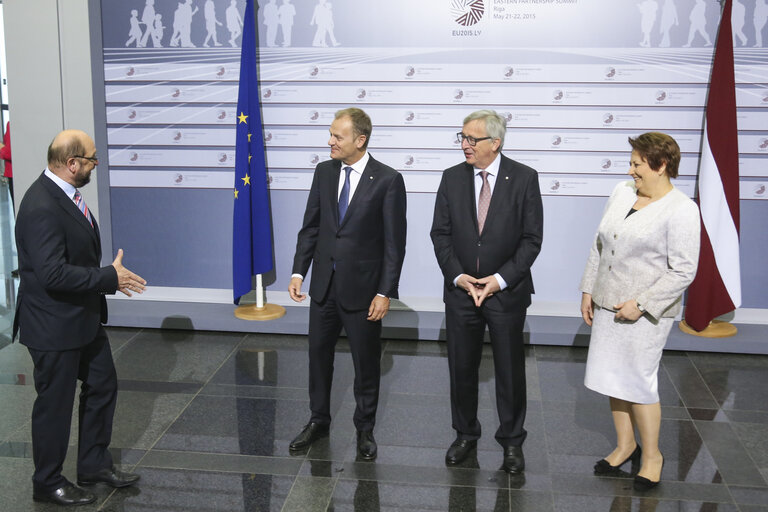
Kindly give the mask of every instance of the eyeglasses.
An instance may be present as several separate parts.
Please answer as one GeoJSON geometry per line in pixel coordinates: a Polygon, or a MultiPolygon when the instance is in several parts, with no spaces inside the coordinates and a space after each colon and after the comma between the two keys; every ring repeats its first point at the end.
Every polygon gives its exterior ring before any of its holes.
{"type": "Polygon", "coordinates": [[[80,158],[88,160],[94,163],[98,163],[98,157],[96,156],[90,157],[78,155],[75,155],[71,158],[80,158]]]}
{"type": "Polygon", "coordinates": [[[478,138],[471,136],[466,135],[459,131],[456,135],[456,140],[460,145],[465,139],[471,147],[475,147],[478,141],[488,140],[494,138],[489,136],[478,138]]]}

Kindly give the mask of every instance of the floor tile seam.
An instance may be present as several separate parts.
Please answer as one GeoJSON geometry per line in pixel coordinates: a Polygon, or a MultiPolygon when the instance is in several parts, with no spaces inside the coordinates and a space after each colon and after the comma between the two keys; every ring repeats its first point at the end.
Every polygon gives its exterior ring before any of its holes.
{"type": "Polygon", "coordinates": [[[281,508],[281,512],[284,510],[289,500],[289,498],[294,489],[299,478],[299,474],[297,474],[294,478],[293,482],[292,482],[291,486],[286,495],[286,497],[281,508]]]}
{"type": "Polygon", "coordinates": [[[730,408],[718,407],[717,411],[718,410],[726,411],[741,412],[752,412],[766,414],[768,417],[768,409],[742,409],[730,408]]]}
{"type": "Polygon", "coordinates": [[[391,391],[389,394],[393,395],[412,396],[430,397],[435,398],[441,398],[450,397],[449,393],[445,394],[425,393],[407,392],[395,391],[391,391]]]}
{"type": "Polygon", "coordinates": [[[714,501],[706,499],[694,499],[644,494],[635,491],[631,491],[627,494],[621,494],[601,492],[595,492],[589,493],[586,491],[577,491],[559,492],[553,489],[552,493],[554,497],[559,496],[601,497],[610,498],[621,497],[647,499],[651,499],[659,501],[672,502],[680,502],[689,503],[694,502],[705,503],[728,504],[738,507],[738,504],[731,497],[731,501],[714,501]]]}
{"type": "Polygon", "coordinates": [[[247,334],[243,334],[239,342],[234,345],[229,354],[223,358],[221,363],[216,369],[212,371],[208,379],[204,382],[196,393],[192,394],[190,400],[181,408],[176,417],[169,421],[166,427],[157,437],[133,467],[137,467],[155,447],[158,443],[181,416],[189,407],[192,402],[199,396],[202,390],[210,381],[213,377],[237,350],[247,337],[247,334]]]}
{"type": "Polygon", "coordinates": [[[460,484],[448,484],[440,482],[433,483],[431,482],[420,482],[385,479],[349,477],[339,476],[336,480],[342,480],[346,482],[372,482],[386,484],[402,484],[414,487],[423,487],[425,486],[451,489],[451,488],[472,489],[489,489],[493,490],[506,491],[510,493],[553,494],[552,488],[548,490],[538,489],[516,489],[509,486],[503,487],[489,485],[485,486],[460,484]]]}
{"type": "MultiPolygon", "coordinates": [[[[706,486],[721,486],[725,487],[729,485],[724,482],[715,483],[711,482],[707,483],[703,482],[690,482],[678,480],[662,479],[663,481],[669,483],[683,485],[706,486]]],[[[602,475],[600,476],[589,473],[579,474],[585,478],[594,476],[594,478],[606,481],[612,481],[629,482],[633,479],[631,477],[607,476],[602,475]]],[[[572,477],[574,473],[570,472],[551,472],[550,475],[555,476],[572,477]]],[[[755,487],[753,486],[742,486],[745,487],[755,487]]]]}
{"type": "MultiPolygon", "coordinates": [[[[727,491],[731,501],[714,501],[703,499],[698,499],[694,500],[664,496],[650,496],[641,494],[633,493],[626,495],[622,494],[610,493],[598,489],[593,491],[586,489],[582,491],[574,491],[569,489],[567,493],[558,491],[553,487],[553,493],[564,495],[593,496],[601,496],[605,497],[618,496],[643,497],[651,497],[654,499],[670,501],[682,501],[687,502],[694,501],[720,503],[736,504],[732,494],[725,483],[703,483],[666,480],[662,479],[662,483],[674,484],[676,486],[684,485],[687,486],[723,487],[727,491]]],[[[622,480],[627,482],[632,479],[627,478],[609,477],[602,476],[597,478],[608,480],[622,480]]],[[[552,473],[552,475],[557,475],[572,476],[572,473],[552,473]]]]}
{"type": "MultiPolygon", "coordinates": [[[[542,409],[546,405],[551,406],[569,404],[573,404],[577,405],[582,404],[588,404],[596,407],[601,405],[595,401],[591,401],[587,402],[583,401],[579,402],[572,400],[556,400],[543,399],[539,400],[527,400],[530,402],[540,402],[542,405],[542,409]]],[[[684,406],[667,405],[661,404],[661,409],[674,409],[687,410],[688,408],[684,406]]],[[[682,418],[661,418],[664,419],[676,419],[680,420],[682,418]]],[[[596,400],[600,400],[597,397],[596,400]]]]}
{"type": "MultiPolygon", "coordinates": [[[[285,457],[259,456],[235,454],[224,454],[208,452],[185,452],[170,450],[160,450],[154,452],[153,455],[160,453],[176,454],[183,455],[200,455],[209,456],[221,460],[233,460],[238,459],[237,462],[258,463],[270,464],[270,459],[278,459],[283,462],[293,462],[293,458],[285,457]]],[[[148,463],[141,463],[140,468],[171,469],[189,471],[198,471],[228,473],[243,473],[243,470],[233,469],[220,469],[209,467],[186,467],[170,464],[148,463]]],[[[301,468],[301,464],[299,464],[295,471],[286,471],[276,472],[273,464],[268,471],[246,471],[250,474],[289,476],[298,476],[301,468]]],[[[210,464],[211,461],[205,461],[210,464]]]]}
{"type": "Polygon", "coordinates": [[[332,485],[331,490],[328,497],[328,500],[323,510],[327,510],[330,505],[332,501],[336,486],[338,481],[338,477],[319,477],[297,474],[295,477],[290,489],[286,495],[286,497],[282,507],[281,506],[281,511],[285,510],[285,508],[289,501],[290,496],[296,486],[296,484],[300,479],[309,478],[324,478],[328,479],[332,481],[332,485]]]}
{"type": "Polygon", "coordinates": [[[706,380],[701,372],[700,368],[696,364],[694,360],[690,358],[688,350],[686,351],[686,356],[695,370],[696,373],[704,384],[707,391],[711,397],[714,403],[720,407],[720,403],[715,396],[706,380]]]}
{"type": "Polygon", "coordinates": [[[134,470],[140,470],[144,468],[150,469],[163,470],[188,471],[193,472],[215,473],[230,474],[248,474],[268,476],[293,477],[299,476],[296,472],[254,471],[246,471],[235,469],[207,468],[194,468],[168,464],[164,465],[158,464],[147,464],[134,468],[134,470]]]}
{"type": "Polygon", "coordinates": [[[96,510],[99,511],[104,510],[104,508],[112,497],[116,495],[118,493],[118,489],[116,488],[111,488],[106,496],[101,502],[98,506],[96,510]]]}
{"type": "MultiPolygon", "coordinates": [[[[688,411],[688,407],[687,402],[681,393],[673,378],[668,369],[665,365],[660,365],[660,369],[662,367],[668,379],[675,391],[677,397],[683,405],[683,407],[689,419],[692,419],[688,411]]],[[[706,381],[703,380],[699,373],[699,377],[702,381],[706,388],[706,381]]],[[[712,396],[713,403],[717,404],[717,401],[712,396]]]]}
{"type": "MultiPolygon", "coordinates": [[[[121,354],[129,344],[135,340],[137,336],[146,329],[140,328],[133,335],[120,346],[117,350],[113,351],[113,359],[117,360],[121,354]]],[[[108,337],[110,332],[107,332],[108,337]]]]}
{"type": "MultiPolygon", "coordinates": [[[[731,431],[733,435],[750,460],[760,476],[767,485],[766,479],[759,470],[760,467],[754,459],[751,452],[747,448],[739,435],[733,428],[730,422],[716,422],[726,425],[731,431]]],[[[697,422],[713,423],[715,422],[706,422],[706,420],[692,420],[693,426],[712,457],[712,451],[709,446],[709,445],[699,429],[697,422]]],[[[727,485],[727,478],[720,469],[720,466],[715,459],[716,465],[725,485],[727,485]]]]}
{"type": "Polygon", "coordinates": [[[143,460],[154,448],[159,441],[168,431],[171,427],[180,417],[186,410],[198,395],[199,393],[193,394],[185,394],[191,397],[184,406],[179,412],[175,418],[169,422],[165,429],[162,430],[148,448],[146,448],[144,453],[135,464],[133,467],[134,468],[140,465],[143,460]]]}
{"type": "Polygon", "coordinates": [[[387,484],[402,484],[414,486],[423,486],[447,488],[457,487],[471,489],[492,489],[509,491],[542,493],[551,491],[528,489],[511,489],[508,483],[502,487],[498,485],[492,485],[492,483],[485,485],[451,484],[447,484],[443,482],[427,481],[402,480],[395,478],[363,478],[338,476],[336,480],[353,481],[368,481],[387,484]]]}
{"type": "Polygon", "coordinates": [[[204,385],[228,387],[247,389],[281,389],[300,390],[307,391],[308,387],[286,386],[275,386],[253,385],[234,384],[209,382],[204,385]]]}
{"type": "MultiPolygon", "coordinates": [[[[455,475],[463,475],[500,476],[509,479],[509,475],[500,469],[476,468],[453,467],[438,465],[427,465],[417,466],[389,463],[383,463],[367,461],[351,460],[345,460],[341,461],[329,461],[331,462],[340,463],[342,468],[346,465],[350,465],[354,468],[360,466],[368,468],[375,467],[384,470],[391,470],[396,471],[400,468],[418,470],[416,469],[433,470],[442,474],[455,475]]],[[[534,473],[528,472],[529,475],[549,476],[549,473],[534,473]]],[[[344,478],[344,472],[339,472],[340,477],[344,478]]],[[[372,480],[368,478],[361,478],[365,480],[372,480]]],[[[356,477],[353,479],[361,479],[356,477]]]]}
{"type": "MultiPolygon", "coordinates": [[[[16,429],[10,432],[3,441],[8,442],[21,442],[19,441],[13,441],[11,438],[16,434],[27,428],[31,431],[31,417],[26,420],[23,424],[16,429]]],[[[29,444],[31,445],[31,441],[29,444]]]]}
{"type": "Polygon", "coordinates": [[[219,457],[253,459],[259,460],[276,459],[288,461],[294,461],[298,458],[291,456],[259,455],[252,455],[236,453],[211,452],[187,450],[155,449],[157,450],[153,450],[153,454],[167,454],[190,455],[199,455],[219,457]]]}
{"type": "Polygon", "coordinates": [[[333,497],[335,493],[335,489],[337,488],[339,482],[339,478],[338,474],[334,477],[332,477],[332,481],[331,490],[328,497],[328,501],[326,502],[324,510],[328,510],[333,500],[333,497]]]}
{"type": "MultiPolygon", "coordinates": [[[[272,396],[250,396],[235,394],[225,394],[205,393],[201,392],[195,394],[196,398],[198,396],[222,398],[235,398],[242,399],[265,400],[276,400],[290,402],[308,402],[307,398],[272,396]]],[[[354,403],[353,401],[349,401],[350,403],[354,403]]]]}

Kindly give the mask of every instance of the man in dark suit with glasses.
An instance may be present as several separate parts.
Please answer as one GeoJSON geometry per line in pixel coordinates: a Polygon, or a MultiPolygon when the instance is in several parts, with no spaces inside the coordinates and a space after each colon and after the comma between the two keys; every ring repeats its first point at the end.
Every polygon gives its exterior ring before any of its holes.
{"type": "Polygon", "coordinates": [[[444,171],[437,194],[431,234],[436,256],[444,278],[447,343],[451,390],[452,424],[458,435],[444,457],[448,465],[460,464],[475,450],[482,429],[477,418],[479,369],[486,326],[489,330],[494,362],[497,406],[500,423],[495,436],[504,451],[502,469],[510,473],[521,473],[525,466],[522,445],[525,439],[526,389],[523,327],[533,288],[530,268],[540,251],[543,226],[542,203],[536,171],[501,154],[506,128],[505,119],[491,110],[481,110],[468,115],[457,137],[466,161],[444,171]]]}

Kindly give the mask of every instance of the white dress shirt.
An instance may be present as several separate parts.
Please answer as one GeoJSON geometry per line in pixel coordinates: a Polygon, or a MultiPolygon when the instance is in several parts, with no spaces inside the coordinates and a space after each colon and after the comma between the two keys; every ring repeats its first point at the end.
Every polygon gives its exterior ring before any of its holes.
{"type": "Polygon", "coordinates": [[[346,175],[345,167],[352,167],[353,170],[350,174],[350,188],[348,198],[350,203],[356,190],[357,186],[370,158],[368,153],[366,151],[363,156],[356,162],[350,165],[348,165],[342,162],[337,193],[337,199],[340,197],[344,183],[345,183],[346,175]]]}
{"type": "Polygon", "coordinates": [[[77,189],[72,185],[56,175],[47,167],[43,173],[54,182],[76,205],[74,198],[77,189]]]}

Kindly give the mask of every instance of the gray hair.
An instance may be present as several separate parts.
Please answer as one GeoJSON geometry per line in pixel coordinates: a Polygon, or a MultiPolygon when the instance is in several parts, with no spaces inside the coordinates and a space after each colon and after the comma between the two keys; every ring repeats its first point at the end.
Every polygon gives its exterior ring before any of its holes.
{"type": "Polygon", "coordinates": [[[487,109],[476,111],[468,115],[463,121],[463,125],[476,120],[484,120],[487,135],[495,139],[500,139],[500,143],[499,150],[503,149],[506,130],[506,120],[494,110],[487,109]]]}

